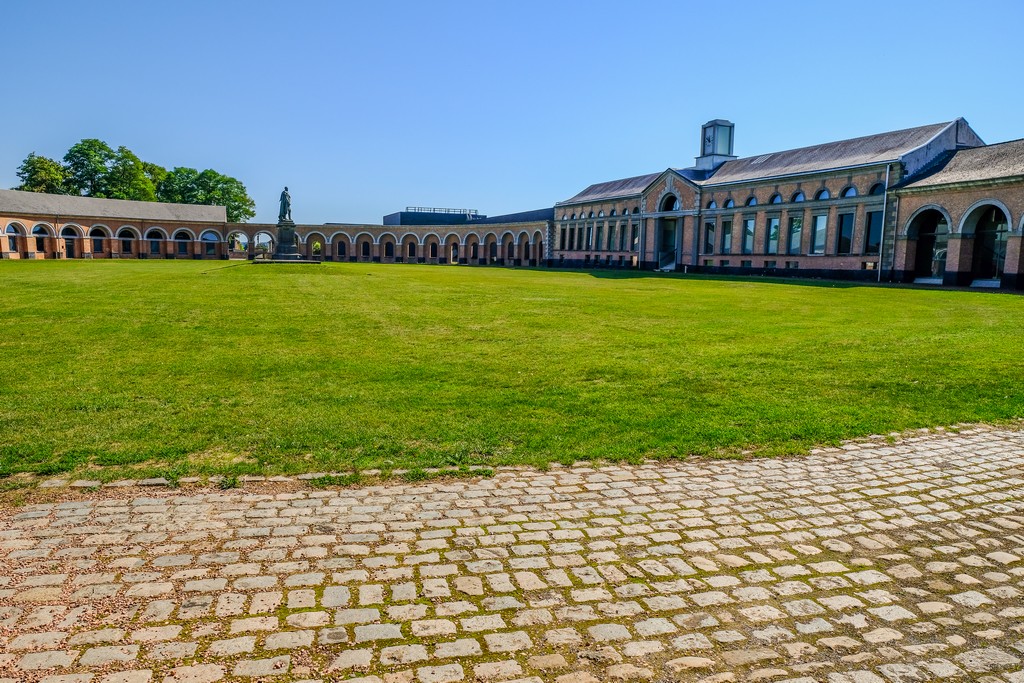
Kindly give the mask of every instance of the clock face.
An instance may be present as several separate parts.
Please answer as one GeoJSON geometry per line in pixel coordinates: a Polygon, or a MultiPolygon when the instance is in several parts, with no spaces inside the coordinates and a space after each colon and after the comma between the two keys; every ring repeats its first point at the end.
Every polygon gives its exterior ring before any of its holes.
{"type": "Polygon", "coordinates": [[[709,133],[704,136],[705,148],[705,153],[710,153],[713,149],[714,138],[713,134],[709,133]]]}

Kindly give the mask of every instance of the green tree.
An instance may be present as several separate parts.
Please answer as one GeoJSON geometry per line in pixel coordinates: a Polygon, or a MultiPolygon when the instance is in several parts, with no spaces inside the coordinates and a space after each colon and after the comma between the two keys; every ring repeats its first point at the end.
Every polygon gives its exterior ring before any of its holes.
{"type": "Polygon", "coordinates": [[[236,179],[219,173],[211,169],[200,172],[193,168],[177,167],[169,171],[159,187],[157,195],[159,201],[192,204],[225,206],[228,220],[232,222],[244,222],[255,216],[255,203],[249,196],[244,185],[236,179]]]}
{"type": "Polygon", "coordinates": [[[167,175],[168,171],[164,167],[148,162],[142,161],[143,168],[146,175],[152,183],[155,191],[161,184],[167,175]]]}
{"type": "Polygon", "coordinates": [[[58,161],[42,156],[37,155],[33,152],[29,154],[19,167],[16,173],[22,183],[15,189],[25,191],[55,194],[66,194],[65,188],[67,172],[64,166],[58,161]]]}
{"type": "Polygon", "coordinates": [[[67,189],[69,194],[76,194],[97,197],[102,197],[106,196],[103,192],[106,176],[115,157],[115,152],[103,141],[96,139],[84,139],[71,147],[63,159],[66,165],[67,173],[67,189]]]}
{"type": "Polygon", "coordinates": [[[144,163],[126,147],[122,146],[117,149],[111,162],[108,171],[102,180],[102,196],[109,198],[142,201],[156,201],[156,192],[152,181],[146,172],[144,163]]]}

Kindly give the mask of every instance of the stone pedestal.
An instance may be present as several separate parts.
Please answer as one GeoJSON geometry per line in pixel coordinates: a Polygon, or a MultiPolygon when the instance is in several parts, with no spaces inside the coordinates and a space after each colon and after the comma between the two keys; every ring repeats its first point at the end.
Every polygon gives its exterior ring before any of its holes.
{"type": "Polygon", "coordinates": [[[277,238],[275,242],[275,250],[271,258],[276,261],[298,261],[303,260],[296,244],[296,238],[295,223],[290,220],[280,220],[277,225],[277,238]]]}

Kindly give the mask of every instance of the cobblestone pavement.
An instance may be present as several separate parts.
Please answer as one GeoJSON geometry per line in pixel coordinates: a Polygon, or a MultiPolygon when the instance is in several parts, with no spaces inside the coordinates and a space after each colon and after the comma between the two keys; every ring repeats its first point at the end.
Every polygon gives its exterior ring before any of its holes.
{"type": "Polygon", "coordinates": [[[900,441],[854,444],[797,458],[742,461],[694,460],[633,466],[553,468],[549,471],[499,471],[493,478],[263,495],[247,492],[131,492],[127,498],[33,505],[0,511],[0,681],[59,683],[203,683],[221,680],[361,680],[365,683],[544,681],[575,683],[628,680],[895,683],[941,680],[1024,683],[1024,431],[974,429],[955,434],[927,434],[900,441]]]}

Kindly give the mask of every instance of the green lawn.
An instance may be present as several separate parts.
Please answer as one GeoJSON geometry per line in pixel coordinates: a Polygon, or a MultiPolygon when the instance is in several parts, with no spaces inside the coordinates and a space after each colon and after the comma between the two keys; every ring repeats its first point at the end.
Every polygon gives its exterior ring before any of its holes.
{"type": "Polygon", "coordinates": [[[231,474],[525,463],[716,454],[796,452],[845,438],[919,427],[1024,417],[1024,297],[990,293],[604,273],[387,265],[256,266],[203,262],[10,262],[0,262],[0,474],[84,472],[101,479],[136,474],[231,474]]]}

